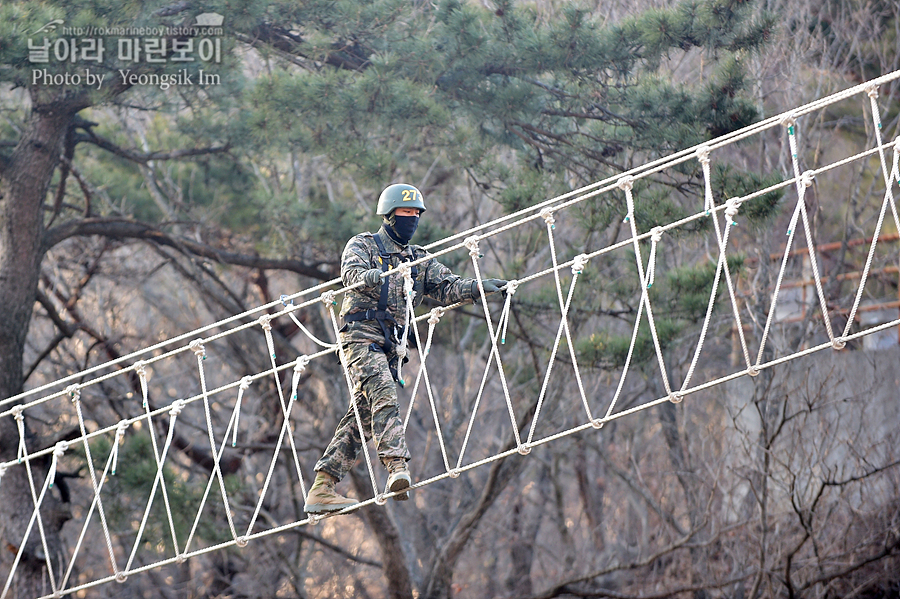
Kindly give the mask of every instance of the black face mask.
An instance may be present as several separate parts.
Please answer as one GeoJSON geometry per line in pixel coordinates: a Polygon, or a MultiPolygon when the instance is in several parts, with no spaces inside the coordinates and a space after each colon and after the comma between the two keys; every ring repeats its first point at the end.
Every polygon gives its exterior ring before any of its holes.
{"type": "Polygon", "coordinates": [[[417,228],[419,220],[419,216],[400,216],[394,215],[392,219],[395,222],[386,225],[386,229],[390,236],[397,242],[403,245],[408,244],[415,232],[417,228]]]}

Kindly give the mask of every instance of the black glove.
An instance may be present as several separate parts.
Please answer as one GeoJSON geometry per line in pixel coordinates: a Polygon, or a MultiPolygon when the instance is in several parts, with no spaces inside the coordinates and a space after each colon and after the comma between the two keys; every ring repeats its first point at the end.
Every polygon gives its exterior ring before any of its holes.
{"type": "MultiPolygon", "coordinates": [[[[485,295],[489,295],[497,292],[507,285],[507,281],[500,279],[484,279],[482,283],[485,295]]],[[[479,296],[477,281],[473,281],[472,292],[473,297],[477,299],[479,296]]]]}
{"type": "Polygon", "coordinates": [[[370,288],[376,286],[380,283],[382,271],[380,269],[374,268],[375,269],[370,269],[364,272],[362,278],[364,282],[365,286],[370,288]]]}

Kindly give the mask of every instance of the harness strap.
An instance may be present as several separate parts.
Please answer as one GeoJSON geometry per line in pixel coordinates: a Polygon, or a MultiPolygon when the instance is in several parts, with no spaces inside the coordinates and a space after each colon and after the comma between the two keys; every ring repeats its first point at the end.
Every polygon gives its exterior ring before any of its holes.
{"type": "MultiPolygon", "coordinates": [[[[389,277],[383,277],[381,285],[377,309],[370,309],[349,314],[343,318],[344,322],[352,322],[370,320],[375,320],[381,328],[384,336],[384,344],[379,347],[387,354],[391,352],[395,345],[391,339],[391,328],[388,323],[395,327],[397,323],[395,317],[388,311],[389,277]]],[[[379,252],[382,272],[388,272],[392,266],[391,258],[392,254],[387,251],[383,241],[378,233],[374,233],[373,237],[379,252]]],[[[409,270],[414,281],[418,275],[418,267],[414,266],[409,270]]],[[[415,251],[411,249],[413,257],[415,261],[415,251]]]]}

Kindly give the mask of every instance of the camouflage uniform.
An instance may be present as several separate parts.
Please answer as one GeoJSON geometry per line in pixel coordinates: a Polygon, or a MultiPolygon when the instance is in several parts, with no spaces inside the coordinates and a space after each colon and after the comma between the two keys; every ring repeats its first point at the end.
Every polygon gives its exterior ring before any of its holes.
{"type": "MultiPolygon", "coordinates": [[[[410,459],[399,411],[396,387],[389,368],[389,360],[396,361],[397,336],[406,324],[406,303],[403,277],[395,275],[386,278],[389,282],[387,308],[397,323],[387,323],[393,330],[393,344],[384,352],[385,337],[380,324],[374,320],[349,321],[341,328],[339,340],[353,386],[353,398],[357,404],[367,440],[374,438],[377,454],[383,461],[389,458],[410,459]]],[[[445,304],[471,299],[478,293],[474,279],[462,278],[452,273],[448,268],[433,258],[418,265],[414,285],[415,291],[414,304],[419,305],[425,295],[445,304]]],[[[361,449],[362,444],[352,404],[338,426],[323,456],[315,465],[315,471],[324,471],[340,480],[354,464],[361,449]]],[[[371,232],[355,236],[348,242],[342,255],[341,274],[343,285],[348,286],[358,283],[366,271],[375,268],[382,268],[379,250],[371,232]]],[[[358,288],[344,295],[341,317],[377,308],[381,291],[381,283],[371,288],[358,288]]],[[[390,256],[391,267],[427,256],[427,252],[420,246],[396,244],[382,227],[378,234],[390,256]]]]}

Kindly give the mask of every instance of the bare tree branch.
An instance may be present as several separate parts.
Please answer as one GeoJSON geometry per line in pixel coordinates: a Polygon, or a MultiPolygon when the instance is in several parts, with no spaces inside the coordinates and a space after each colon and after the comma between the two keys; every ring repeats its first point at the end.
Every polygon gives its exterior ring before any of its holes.
{"type": "Polygon", "coordinates": [[[168,234],[149,223],[143,223],[128,218],[113,218],[89,218],[67,222],[46,231],[43,246],[45,252],[69,237],[97,235],[113,239],[140,239],[175,248],[182,252],[210,259],[220,263],[261,269],[290,271],[322,281],[327,281],[337,276],[332,268],[320,269],[323,263],[309,264],[293,259],[274,259],[228,251],[181,237],[177,238],[168,234]]]}

